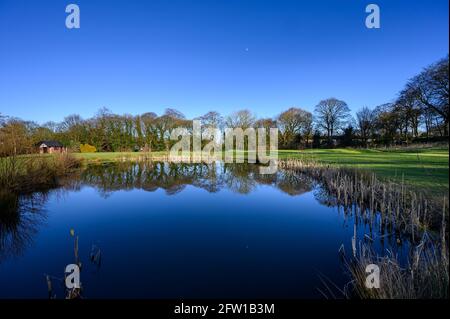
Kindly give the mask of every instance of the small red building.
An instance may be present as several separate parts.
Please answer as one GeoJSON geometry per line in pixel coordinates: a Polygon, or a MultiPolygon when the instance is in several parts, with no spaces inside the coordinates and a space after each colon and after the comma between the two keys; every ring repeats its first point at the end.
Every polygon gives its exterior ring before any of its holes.
{"type": "Polygon", "coordinates": [[[65,153],[67,150],[61,143],[57,141],[48,140],[46,141],[41,141],[36,144],[36,146],[39,150],[39,153],[42,154],[51,153],[49,154],[56,153],[65,153]]]}

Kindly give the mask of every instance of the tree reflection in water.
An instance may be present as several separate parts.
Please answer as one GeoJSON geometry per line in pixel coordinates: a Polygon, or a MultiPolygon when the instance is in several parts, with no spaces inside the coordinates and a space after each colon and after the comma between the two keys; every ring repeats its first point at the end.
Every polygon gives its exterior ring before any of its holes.
{"type": "Polygon", "coordinates": [[[259,174],[259,166],[252,164],[227,164],[219,162],[211,164],[187,164],[160,162],[146,162],[132,163],[122,162],[120,163],[106,163],[102,165],[90,165],[82,172],[80,178],[81,184],[95,187],[106,197],[108,193],[120,190],[142,189],[151,192],[160,189],[164,189],[168,195],[177,194],[189,185],[204,189],[212,193],[217,192],[222,189],[228,189],[239,194],[247,194],[251,192],[260,184],[271,185],[290,195],[299,195],[312,190],[313,181],[305,175],[301,175],[287,171],[280,171],[275,174],[265,175],[259,174]]]}
{"type": "Polygon", "coordinates": [[[0,262],[7,258],[14,256],[20,256],[24,251],[32,242],[35,235],[46,218],[45,212],[42,208],[46,201],[48,193],[35,193],[30,195],[22,196],[2,192],[0,195],[0,262]]]}
{"type": "MultiPolygon", "coordinates": [[[[277,173],[268,175],[260,175],[259,166],[254,164],[228,164],[220,162],[209,164],[203,163],[189,164],[148,161],[150,162],[123,162],[89,165],[70,176],[60,181],[61,187],[57,189],[37,192],[32,194],[19,196],[4,192],[0,192],[0,262],[11,256],[20,256],[23,252],[32,242],[35,235],[46,218],[44,207],[48,197],[58,195],[63,196],[68,192],[78,191],[84,186],[94,187],[102,197],[108,197],[113,191],[139,189],[151,192],[162,189],[170,196],[179,193],[189,185],[203,189],[211,193],[215,193],[224,189],[241,194],[248,194],[255,190],[259,185],[267,185],[275,188],[291,196],[297,196],[314,190],[314,198],[323,205],[331,207],[338,206],[336,198],[307,175],[287,169],[279,169],[277,173]]],[[[398,240],[400,236],[397,231],[379,221],[374,223],[375,215],[366,213],[365,207],[351,207],[341,208],[347,220],[349,216],[354,220],[355,226],[364,224],[369,226],[369,235],[372,239],[375,231],[394,235],[386,237],[386,241],[398,240]],[[376,224],[379,229],[371,228],[376,224]]]]}
{"type": "Polygon", "coordinates": [[[6,258],[14,256],[20,256],[23,252],[32,242],[35,235],[46,218],[46,214],[43,208],[50,194],[64,196],[64,192],[80,190],[84,185],[96,188],[102,197],[107,197],[113,191],[139,189],[151,192],[161,189],[165,190],[167,195],[174,195],[180,192],[189,185],[203,189],[213,194],[224,188],[239,194],[249,194],[259,185],[269,185],[279,189],[292,196],[299,195],[312,190],[314,184],[312,180],[306,176],[288,171],[279,170],[276,174],[266,175],[260,175],[258,165],[250,164],[227,164],[219,162],[208,164],[187,164],[160,162],[121,162],[91,165],[60,181],[61,188],[25,195],[18,195],[5,192],[0,192],[0,262],[6,258]]]}

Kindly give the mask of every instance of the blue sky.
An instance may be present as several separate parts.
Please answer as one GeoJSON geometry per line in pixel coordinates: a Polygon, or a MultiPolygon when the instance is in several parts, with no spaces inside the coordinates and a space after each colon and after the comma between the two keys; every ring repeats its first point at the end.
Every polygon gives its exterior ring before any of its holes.
{"type": "Polygon", "coordinates": [[[274,116],[289,107],[296,106],[312,111],[320,100],[332,96],[346,101],[353,111],[365,105],[372,107],[392,100],[408,79],[427,65],[448,54],[448,0],[387,0],[346,0],[284,1],[212,0],[208,1],[154,0],[150,1],[128,0],[103,1],[97,0],[42,0],[36,1],[0,0],[0,113],[42,123],[49,120],[58,121],[75,112],[85,118],[93,116],[100,107],[107,107],[116,113],[138,114],[151,111],[161,114],[167,107],[177,108],[190,118],[214,109],[224,114],[247,107],[261,117],[274,116]],[[379,4],[381,11],[381,29],[365,29],[365,6],[370,3],[379,4]],[[65,28],[65,7],[70,3],[78,4],[81,11],[81,29],[71,30],[65,28]]]}

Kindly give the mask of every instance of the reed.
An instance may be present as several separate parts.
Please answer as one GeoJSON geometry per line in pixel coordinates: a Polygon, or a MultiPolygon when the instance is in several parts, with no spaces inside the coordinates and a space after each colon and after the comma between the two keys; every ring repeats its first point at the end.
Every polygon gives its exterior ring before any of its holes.
{"type": "Polygon", "coordinates": [[[68,154],[61,154],[53,156],[13,156],[0,158],[0,190],[18,194],[25,194],[50,187],[54,187],[58,185],[58,179],[67,175],[80,166],[80,161],[68,154]]]}
{"type": "MultiPolygon", "coordinates": [[[[279,164],[281,168],[310,176],[317,180],[325,191],[331,195],[335,204],[347,211],[353,211],[366,222],[374,224],[375,216],[379,216],[380,227],[391,232],[399,232],[408,237],[411,245],[410,251],[406,266],[402,266],[397,257],[391,253],[385,256],[376,256],[367,244],[362,244],[357,250],[357,243],[352,241],[353,259],[345,262],[353,280],[345,290],[345,296],[352,297],[385,299],[396,298],[404,299],[429,298],[448,298],[449,276],[448,267],[449,253],[446,239],[448,235],[448,199],[444,197],[441,202],[427,198],[424,194],[408,189],[403,182],[397,183],[390,181],[380,181],[375,175],[353,169],[334,167],[318,163],[313,160],[307,158],[282,160],[279,164]],[[377,264],[380,268],[380,281],[381,285],[379,289],[368,289],[365,285],[367,275],[366,266],[370,264],[377,264]]],[[[366,235],[370,242],[370,236],[366,235]]]]}
{"type": "Polygon", "coordinates": [[[399,183],[392,181],[381,181],[374,174],[355,169],[337,167],[319,163],[307,158],[305,159],[289,159],[280,161],[279,166],[284,169],[311,176],[331,195],[335,197],[336,204],[347,210],[357,209],[359,214],[369,220],[377,213],[382,215],[382,227],[399,229],[410,235],[415,242],[414,237],[426,230],[431,231],[439,230],[441,223],[441,204],[434,199],[430,199],[423,194],[408,188],[404,182],[399,183]]]}
{"type": "Polygon", "coordinates": [[[410,254],[409,261],[406,266],[402,266],[395,255],[381,256],[377,256],[371,252],[369,247],[362,248],[358,258],[352,262],[347,264],[353,279],[350,288],[346,293],[348,298],[355,295],[360,298],[369,299],[448,299],[449,277],[448,251],[439,243],[433,242],[427,236],[423,236],[420,244],[414,247],[410,254]],[[380,268],[380,287],[376,289],[368,289],[365,285],[366,277],[365,266],[371,264],[377,264],[380,268]]]}

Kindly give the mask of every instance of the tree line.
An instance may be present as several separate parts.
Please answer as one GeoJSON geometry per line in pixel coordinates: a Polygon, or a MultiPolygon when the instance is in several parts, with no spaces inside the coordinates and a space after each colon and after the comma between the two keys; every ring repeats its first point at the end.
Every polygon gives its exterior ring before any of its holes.
{"type": "Polygon", "coordinates": [[[184,114],[170,107],[161,115],[151,112],[138,115],[118,115],[105,108],[101,108],[93,118],[85,119],[76,114],[69,115],[61,123],[49,122],[42,125],[32,122],[0,115],[0,155],[11,154],[22,154],[32,152],[36,142],[44,140],[58,140],[73,151],[79,151],[81,144],[93,145],[99,151],[159,151],[168,150],[175,141],[170,140],[170,132],[177,127],[184,127],[192,131],[192,120],[201,120],[202,126],[222,129],[226,127],[246,129],[252,127],[279,128],[279,149],[294,149],[342,146],[350,146],[367,147],[408,143],[416,141],[431,141],[447,138],[449,131],[449,60],[448,56],[432,64],[407,82],[405,86],[394,101],[373,108],[361,107],[353,118],[346,102],[335,98],[328,98],[321,101],[315,106],[313,113],[298,107],[292,107],[271,118],[259,118],[251,111],[244,108],[225,117],[216,111],[211,111],[195,119],[187,119],[184,114]]]}

